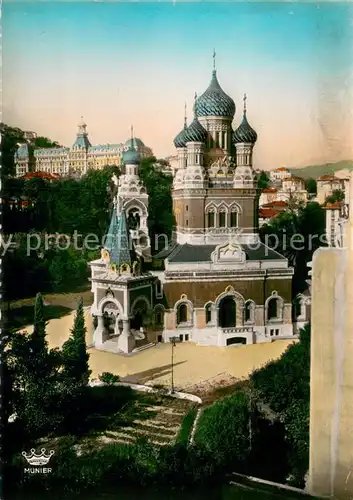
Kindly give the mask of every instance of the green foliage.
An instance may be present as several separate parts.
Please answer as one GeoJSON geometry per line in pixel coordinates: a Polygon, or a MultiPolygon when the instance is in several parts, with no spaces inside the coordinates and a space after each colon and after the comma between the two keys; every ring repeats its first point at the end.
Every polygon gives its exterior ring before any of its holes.
{"type": "Polygon", "coordinates": [[[85,385],[88,383],[91,372],[89,369],[89,354],[87,353],[86,338],[86,330],[84,318],[83,300],[81,299],[78,305],[74,321],[73,329],[71,331],[71,335],[67,341],[62,345],[63,369],[63,376],[67,379],[67,383],[71,383],[77,386],[81,384],[85,385]]]}
{"type": "Polygon", "coordinates": [[[25,141],[23,131],[18,128],[10,127],[2,123],[1,126],[1,156],[2,168],[1,170],[2,178],[15,174],[15,170],[14,155],[18,148],[17,144],[25,141]]]}
{"type": "Polygon", "coordinates": [[[103,372],[103,373],[99,375],[99,380],[105,384],[109,385],[113,385],[119,382],[120,382],[120,377],[109,372],[103,372]]]}
{"type": "Polygon", "coordinates": [[[286,437],[289,447],[289,462],[291,466],[291,472],[294,477],[295,484],[302,485],[305,474],[308,468],[309,436],[309,412],[310,390],[310,325],[306,325],[300,332],[300,342],[290,345],[279,360],[269,362],[264,368],[254,371],[250,378],[259,400],[269,406],[279,417],[284,426],[286,437]]]}
{"type": "Polygon", "coordinates": [[[195,444],[204,448],[212,455],[217,463],[225,467],[232,465],[233,470],[246,459],[250,450],[249,427],[250,415],[249,400],[247,394],[243,392],[236,392],[234,395],[215,403],[209,407],[204,409],[200,416],[195,436],[195,444]]]}
{"type": "Polygon", "coordinates": [[[338,189],[333,191],[332,195],[328,196],[325,201],[327,203],[334,203],[338,201],[342,201],[345,199],[345,195],[343,191],[338,189]]]}
{"type": "Polygon", "coordinates": [[[55,141],[52,141],[46,137],[41,136],[37,136],[32,142],[32,145],[36,148],[50,148],[61,147],[59,143],[55,141]]]}
{"type": "Polygon", "coordinates": [[[261,171],[259,175],[257,180],[259,189],[263,189],[268,188],[270,184],[270,180],[269,176],[266,171],[261,171]]]}
{"type": "Polygon", "coordinates": [[[315,250],[321,246],[326,246],[325,217],[325,211],[318,203],[312,202],[304,206],[300,205],[294,206],[290,210],[282,212],[272,219],[270,223],[265,225],[260,228],[260,236],[262,241],[283,255],[289,260],[289,264],[295,268],[293,280],[293,297],[307,288],[306,281],[308,277],[308,262],[312,261],[312,256],[315,250]]]}
{"type": "MultiPolygon", "coordinates": [[[[172,177],[164,174],[153,166],[157,162],[154,157],[142,159],[139,169],[139,175],[146,188],[149,195],[149,220],[148,220],[151,238],[152,249],[155,250],[155,245],[159,240],[157,240],[157,235],[166,235],[167,239],[171,237],[172,230],[175,224],[172,207],[172,199],[171,195],[172,181],[172,177]]],[[[164,244],[162,236],[159,241],[164,244]]]]}
{"type": "Polygon", "coordinates": [[[176,442],[186,446],[188,444],[195,419],[196,418],[197,410],[196,408],[192,408],[183,419],[179,433],[177,437],[176,442]]]}
{"type": "Polygon", "coordinates": [[[35,245],[37,241],[35,236],[32,241],[30,234],[13,235],[17,246],[14,250],[8,250],[3,257],[3,286],[4,300],[9,301],[34,296],[40,290],[44,293],[63,291],[71,291],[76,288],[87,286],[90,269],[87,263],[99,257],[99,250],[79,250],[70,245],[68,249],[55,247],[55,242],[45,250],[45,236],[41,234],[37,236],[41,238],[40,248],[30,251],[30,244],[35,245]]]}
{"type": "Polygon", "coordinates": [[[308,192],[308,193],[316,195],[317,193],[317,184],[315,179],[311,178],[310,178],[305,181],[305,187],[308,192]]]}
{"type": "Polygon", "coordinates": [[[50,234],[55,232],[70,235],[77,234],[79,243],[82,248],[84,238],[91,233],[96,237],[96,247],[100,245],[101,240],[107,229],[111,204],[108,190],[111,179],[113,173],[120,174],[118,167],[112,166],[99,170],[92,170],[78,180],[66,179],[55,181],[50,181],[40,178],[35,178],[24,180],[5,179],[3,190],[4,208],[4,227],[5,233],[22,232],[27,232],[31,229],[38,231],[44,231],[50,234]],[[20,203],[26,202],[25,207],[20,203]]]}

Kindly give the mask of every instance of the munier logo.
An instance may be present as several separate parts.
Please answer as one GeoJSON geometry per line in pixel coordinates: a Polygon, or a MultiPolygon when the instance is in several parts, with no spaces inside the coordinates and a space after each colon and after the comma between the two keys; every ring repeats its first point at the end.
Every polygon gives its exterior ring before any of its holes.
{"type": "Polygon", "coordinates": [[[28,455],[24,450],[22,453],[23,456],[30,465],[34,467],[24,469],[25,472],[34,473],[48,473],[52,471],[52,468],[35,467],[40,466],[48,464],[49,461],[54,453],[54,450],[50,450],[48,455],[46,453],[46,449],[42,448],[40,454],[36,454],[35,449],[31,449],[28,455]]]}

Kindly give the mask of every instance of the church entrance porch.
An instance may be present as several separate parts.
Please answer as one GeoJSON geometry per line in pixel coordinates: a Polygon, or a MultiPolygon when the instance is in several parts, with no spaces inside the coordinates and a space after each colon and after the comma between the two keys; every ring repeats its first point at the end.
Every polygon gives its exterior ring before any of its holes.
{"type": "Polygon", "coordinates": [[[239,345],[244,344],[252,344],[256,342],[255,337],[255,331],[253,327],[235,327],[231,328],[227,328],[219,329],[218,340],[218,345],[226,347],[237,344],[239,345]]]}
{"type": "Polygon", "coordinates": [[[218,321],[218,325],[222,328],[228,328],[236,326],[236,301],[234,296],[225,296],[221,301],[219,305],[218,321]]]}

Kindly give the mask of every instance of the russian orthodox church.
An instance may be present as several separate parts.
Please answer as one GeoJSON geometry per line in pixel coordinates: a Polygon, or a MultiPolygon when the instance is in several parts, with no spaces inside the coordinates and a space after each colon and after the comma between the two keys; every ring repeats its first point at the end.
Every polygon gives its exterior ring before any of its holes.
{"type": "Polygon", "coordinates": [[[293,337],[291,292],[293,271],[286,258],[261,242],[258,233],[258,190],[253,165],[253,151],[258,135],[248,122],[245,95],[242,119],[235,131],[232,126],[236,110],[235,101],[221,89],[214,66],[210,84],[204,93],[195,98],[193,119],[188,126],[186,116],[183,128],[174,140],[178,158],[178,168],[174,177],[172,194],[176,228],[172,244],[153,257],[155,262],[163,263],[164,270],[143,274],[141,261],[135,260],[136,250],[133,241],[129,254],[125,248],[127,239],[131,239],[126,223],[133,186],[140,194],[145,188],[138,182],[138,158],[132,147],[125,155],[126,173],[118,189],[118,198],[123,197],[125,201],[116,201],[113,213],[110,233],[118,235],[108,241],[100,260],[92,264],[92,287],[95,297],[92,312],[99,317],[94,344],[102,346],[103,338],[114,337],[119,339],[123,332],[134,341],[118,340],[116,344],[123,352],[132,352],[138,343],[150,345],[162,341],[167,342],[176,337],[183,341],[190,341],[200,345],[226,346],[234,344],[251,344],[293,337]],[[143,334],[145,339],[138,339],[134,329],[127,322],[135,320],[137,302],[144,303],[152,318],[150,325],[143,334]],[[103,327],[106,310],[112,315],[114,326],[103,327]],[[106,306],[114,302],[116,308],[106,306]]]}

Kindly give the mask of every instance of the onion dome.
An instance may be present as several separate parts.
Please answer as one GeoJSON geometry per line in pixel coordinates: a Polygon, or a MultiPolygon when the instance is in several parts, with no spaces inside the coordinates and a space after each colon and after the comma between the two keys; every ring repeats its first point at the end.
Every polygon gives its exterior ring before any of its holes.
{"type": "Polygon", "coordinates": [[[141,157],[140,153],[133,148],[129,148],[129,150],[123,153],[123,162],[128,165],[139,165],[141,160],[141,157]]]}
{"type": "Polygon", "coordinates": [[[197,95],[195,92],[194,117],[193,122],[189,126],[184,133],[184,137],[185,143],[190,142],[199,142],[203,143],[207,141],[208,136],[208,132],[206,130],[201,124],[198,119],[196,112],[197,95]]]}
{"type": "Polygon", "coordinates": [[[135,149],[135,140],[133,137],[133,129],[131,128],[132,132],[130,133],[132,134],[131,141],[128,151],[124,152],[123,155],[123,163],[127,165],[139,165],[141,160],[141,156],[139,152],[135,149]]]}
{"type": "Polygon", "coordinates": [[[203,94],[197,99],[195,109],[196,107],[196,113],[198,117],[211,116],[224,116],[234,118],[236,108],[234,101],[222,89],[218,81],[215,68],[212,73],[212,78],[209,86],[203,94]]]}
{"type": "Polygon", "coordinates": [[[138,138],[130,138],[125,142],[125,146],[129,147],[140,148],[144,148],[145,146],[142,140],[138,138]]]}
{"type": "Polygon", "coordinates": [[[196,116],[195,117],[193,121],[187,129],[186,129],[184,137],[185,143],[190,142],[202,142],[202,143],[206,142],[208,135],[207,131],[206,130],[201,124],[196,116]]]}
{"type": "Polygon", "coordinates": [[[187,126],[186,104],[185,102],[184,109],[184,127],[174,139],[174,141],[173,141],[176,148],[182,148],[186,147],[185,134],[188,127],[187,126]]]}
{"type": "Polygon", "coordinates": [[[244,143],[255,143],[257,139],[257,134],[255,130],[250,126],[247,120],[246,111],[246,95],[243,96],[244,104],[243,119],[239,127],[234,131],[233,136],[233,144],[244,143]]]}
{"type": "Polygon", "coordinates": [[[176,148],[182,148],[186,146],[185,135],[185,134],[187,130],[187,125],[185,124],[183,128],[179,133],[174,139],[174,141],[173,141],[176,148]]]}

